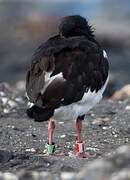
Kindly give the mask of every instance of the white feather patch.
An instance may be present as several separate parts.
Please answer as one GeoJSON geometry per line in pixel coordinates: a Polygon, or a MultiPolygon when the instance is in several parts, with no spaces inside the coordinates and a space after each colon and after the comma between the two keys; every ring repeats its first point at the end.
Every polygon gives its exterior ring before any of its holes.
{"type": "Polygon", "coordinates": [[[35,103],[28,102],[28,104],[27,104],[30,109],[34,104],[35,103]]]}
{"type": "Polygon", "coordinates": [[[46,73],[45,76],[45,84],[41,91],[41,94],[43,94],[49,85],[54,79],[59,78],[63,78],[63,74],[61,71],[60,73],[55,75],[55,76],[50,77],[52,73],[51,71],[50,73],[46,73]]]}
{"type": "Polygon", "coordinates": [[[103,54],[104,58],[108,59],[108,58],[107,54],[105,50],[103,50],[103,54]]]}
{"type": "Polygon", "coordinates": [[[95,91],[91,92],[90,89],[89,89],[86,94],[85,92],[83,98],[79,101],[75,103],[73,103],[70,105],[60,107],[56,109],[55,110],[54,114],[52,118],[55,120],[76,120],[78,116],[83,116],[81,115],[87,114],[87,112],[91,109],[102,99],[102,95],[107,85],[109,79],[109,75],[108,77],[105,84],[104,85],[98,92],[95,91]]]}

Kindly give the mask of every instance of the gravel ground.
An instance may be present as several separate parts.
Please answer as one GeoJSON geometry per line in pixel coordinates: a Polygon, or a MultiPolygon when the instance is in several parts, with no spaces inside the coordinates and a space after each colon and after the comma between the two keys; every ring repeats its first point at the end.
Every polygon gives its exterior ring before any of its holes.
{"type": "MultiPolygon", "coordinates": [[[[64,121],[58,122],[56,124],[55,134],[56,152],[64,152],[66,156],[62,157],[42,157],[43,152],[46,152],[46,148],[45,146],[48,141],[48,122],[35,122],[27,117],[25,112],[26,108],[25,98],[20,96],[21,100],[20,98],[16,106],[9,111],[5,113],[4,110],[5,106],[1,105],[0,130],[0,170],[3,172],[7,171],[10,172],[16,172],[22,169],[31,170],[45,171],[50,172],[54,174],[59,174],[64,171],[71,172],[78,172],[80,169],[82,167],[95,159],[105,158],[112,154],[119,146],[124,145],[130,144],[130,124],[129,120],[130,114],[130,98],[126,98],[125,100],[121,101],[117,101],[103,100],[92,110],[87,114],[85,119],[83,122],[83,139],[86,146],[86,150],[91,154],[96,154],[96,156],[92,158],[86,159],[72,159],[67,156],[73,152],[71,151],[76,152],[75,141],[76,143],[76,137],[75,122],[64,121]]],[[[3,98],[1,95],[0,97],[1,103],[3,98]]],[[[13,95],[14,99],[19,98],[13,95]]]]}

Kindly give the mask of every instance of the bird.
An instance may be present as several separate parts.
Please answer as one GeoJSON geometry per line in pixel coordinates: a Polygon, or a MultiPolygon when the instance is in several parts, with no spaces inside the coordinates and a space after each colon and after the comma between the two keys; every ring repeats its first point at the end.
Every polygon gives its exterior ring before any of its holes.
{"type": "Polygon", "coordinates": [[[87,158],[91,156],[85,151],[85,147],[84,143],[82,139],[82,122],[89,110],[93,108],[102,98],[103,94],[109,80],[109,64],[108,60],[107,53],[97,41],[95,37],[93,27],[91,26],[86,18],[79,15],[70,15],[62,18],[59,25],[59,32],[46,40],[37,48],[32,57],[30,66],[27,72],[26,79],[26,91],[28,99],[31,105],[26,111],[28,116],[39,122],[48,121],[49,141],[47,144],[47,152],[44,156],[60,156],[64,154],[55,154],[55,144],[53,141],[53,135],[55,127],[55,122],[60,120],[67,121],[73,121],[76,123],[77,139],[76,144],[77,150],[76,154],[72,154],[71,157],[78,158],[87,158]]]}

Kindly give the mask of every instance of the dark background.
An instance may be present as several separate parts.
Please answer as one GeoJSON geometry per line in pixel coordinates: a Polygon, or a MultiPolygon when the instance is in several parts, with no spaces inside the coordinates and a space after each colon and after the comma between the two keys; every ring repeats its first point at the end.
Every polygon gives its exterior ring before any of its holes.
{"type": "Polygon", "coordinates": [[[16,84],[17,81],[25,80],[26,72],[32,55],[37,46],[49,37],[57,33],[58,29],[57,27],[61,18],[66,15],[79,14],[87,18],[90,24],[94,26],[96,37],[102,45],[106,51],[107,51],[110,63],[110,68],[115,85],[117,90],[124,85],[130,83],[130,16],[130,1],[128,0],[88,0],[32,0],[1,0],[0,3],[0,82],[7,82],[12,85],[16,84]]]}

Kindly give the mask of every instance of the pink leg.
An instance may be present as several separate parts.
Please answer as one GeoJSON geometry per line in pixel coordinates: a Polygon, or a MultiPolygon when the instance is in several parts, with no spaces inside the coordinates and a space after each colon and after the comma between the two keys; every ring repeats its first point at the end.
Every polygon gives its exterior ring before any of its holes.
{"type": "Polygon", "coordinates": [[[51,120],[50,120],[48,124],[49,138],[49,145],[52,145],[53,141],[53,134],[55,127],[55,122],[51,120]]]}
{"type": "Polygon", "coordinates": [[[76,121],[76,125],[77,135],[77,152],[74,156],[74,154],[70,155],[70,157],[78,158],[76,157],[81,158],[85,158],[94,157],[88,154],[89,153],[84,152],[84,144],[82,140],[81,134],[82,128],[82,120],[78,118],[76,121]]]}
{"type": "MultiPolygon", "coordinates": [[[[54,147],[53,138],[53,134],[55,127],[55,122],[51,120],[50,119],[48,124],[49,138],[49,144],[48,145],[51,149],[52,147],[53,145],[54,147]],[[51,145],[52,145],[52,146],[51,147],[51,145]]],[[[63,153],[59,154],[57,154],[51,153],[53,154],[48,153],[43,155],[46,156],[64,156],[64,154],[63,153]]]]}
{"type": "Polygon", "coordinates": [[[81,133],[82,129],[82,120],[78,119],[77,118],[76,123],[77,137],[77,141],[78,143],[82,143],[81,133]]]}

